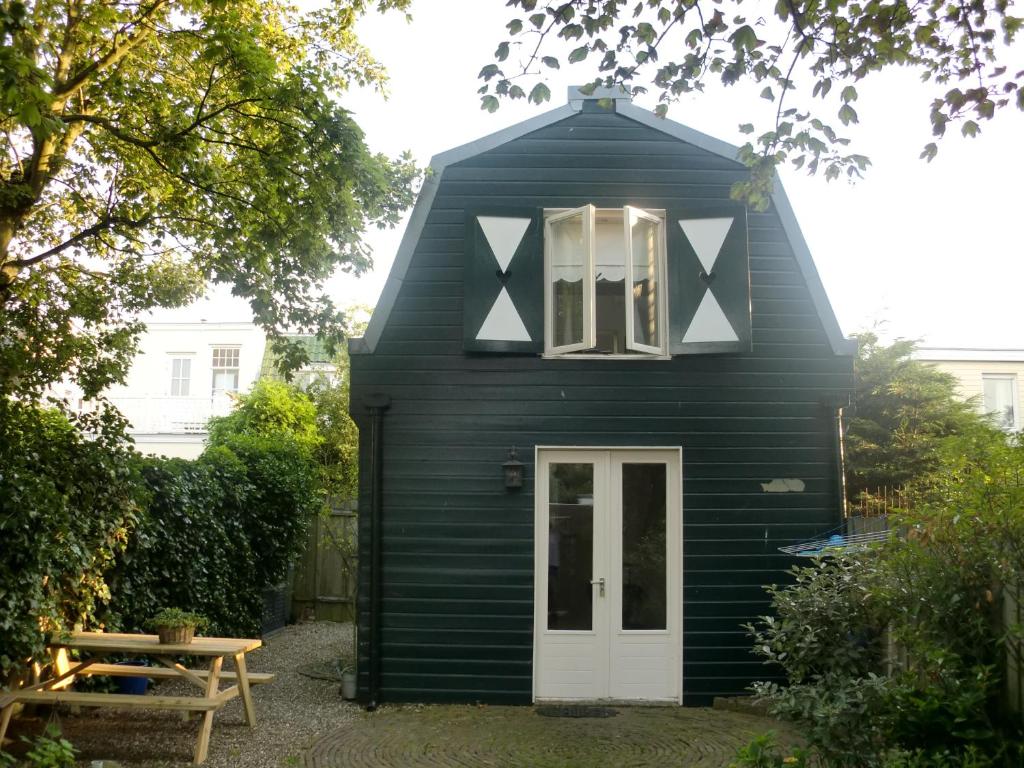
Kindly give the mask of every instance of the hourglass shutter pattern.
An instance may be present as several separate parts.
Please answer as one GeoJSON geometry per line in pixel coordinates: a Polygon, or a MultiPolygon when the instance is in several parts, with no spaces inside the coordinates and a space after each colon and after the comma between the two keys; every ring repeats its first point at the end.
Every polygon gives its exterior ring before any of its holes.
{"type": "Polygon", "coordinates": [[[709,205],[698,208],[669,211],[667,226],[668,265],[670,296],[670,354],[731,353],[749,351],[751,341],[749,257],[746,211],[741,205],[709,205]]]}
{"type": "Polygon", "coordinates": [[[464,272],[464,348],[468,351],[483,352],[534,353],[543,351],[543,251],[541,237],[541,212],[537,209],[504,209],[499,212],[473,211],[466,218],[467,233],[464,272]]]}

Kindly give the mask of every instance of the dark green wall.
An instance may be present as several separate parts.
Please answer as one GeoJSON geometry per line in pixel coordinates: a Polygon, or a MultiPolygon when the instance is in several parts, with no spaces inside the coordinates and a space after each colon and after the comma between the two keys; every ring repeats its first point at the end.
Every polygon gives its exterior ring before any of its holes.
{"type": "MultiPolygon", "coordinates": [[[[676,357],[670,361],[576,360],[464,354],[462,347],[462,284],[464,209],[467,205],[573,207],[589,202],[601,207],[669,208],[687,201],[727,200],[731,184],[744,176],[743,167],[610,112],[585,112],[447,168],[400,293],[375,353],[352,357],[352,403],[365,437],[370,432],[357,404],[370,392],[392,397],[384,427],[382,700],[530,702],[533,627],[533,450],[535,445],[683,446],[684,599],[684,697],[687,704],[704,704],[714,695],[737,694],[767,671],[748,653],[749,641],[740,625],[768,609],[761,585],[778,580],[792,561],[776,549],[838,525],[832,409],[822,404],[842,398],[852,385],[851,358],[834,356],[775,213],[749,214],[754,347],[748,355],[676,357]],[[527,464],[525,489],[509,493],[503,486],[501,465],[513,444],[527,464]],[[801,478],[807,483],[804,493],[764,493],[760,484],[775,478],[801,478]]],[[[362,513],[360,623],[368,626],[369,514],[362,513]]],[[[360,649],[360,687],[367,691],[365,631],[360,649]]],[[[365,438],[361,478],[369,479],[365,438]]],[[[370,510],[366,486],[359,509],[370,510]]]]}

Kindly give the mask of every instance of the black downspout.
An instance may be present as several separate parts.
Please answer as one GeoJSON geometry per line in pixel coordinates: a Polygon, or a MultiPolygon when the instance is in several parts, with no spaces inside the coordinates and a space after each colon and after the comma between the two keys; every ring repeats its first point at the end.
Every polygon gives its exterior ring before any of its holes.
{"type": "Polygon", "coordinates": [[[366,710],[373,711],[379,706],[381,660],[380,655],[380,621],[382,591],[381,576],[382,545],[381,536],[383,505],[383,423],[384,413],[390,405],[391,399],[388,395],[374,394],[364,399],[364,403],[370,412],[372,421],[370,442],[371,454],[371,535],[369,648],[369,695],[366,710]]]}

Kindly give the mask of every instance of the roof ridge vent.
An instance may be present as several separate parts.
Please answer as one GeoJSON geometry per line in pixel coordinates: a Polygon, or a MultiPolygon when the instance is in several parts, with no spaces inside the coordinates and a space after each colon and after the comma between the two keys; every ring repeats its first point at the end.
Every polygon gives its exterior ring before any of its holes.
{"type": "Polygon", "coordinates": [[[618,85],[611,88],[605,87],[599,87],[594,89],[592,93],[588,94],[581,92],[581,88],[586,86],[569,86],[567,96],[568,102],[574,109],[579,110],[585,101],[596,101],[602,99],[610,99],[617,104],[620,101],[631,102],[631,95],[622,85],[618,85]]]}

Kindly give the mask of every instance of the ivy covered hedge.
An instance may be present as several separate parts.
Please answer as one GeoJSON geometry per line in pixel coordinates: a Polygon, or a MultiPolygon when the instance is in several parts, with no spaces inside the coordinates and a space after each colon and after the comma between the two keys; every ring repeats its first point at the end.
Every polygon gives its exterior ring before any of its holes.
{"type": "Polygon", "coordinates": [[[0,399],[0,536],[6,553],[0,561],[0,679],[42,653],[48,632],[78,627],[138,631],[160,607],[173,606],[202,613],[210,619],[210,633],[250,637],[260,632],[263,589],[280,582],[303,543],[306,525],[321,503],[317,466],[309,446],[287,431],[255,432],[225,429],[197,461],[140,457],[124,435],[124,424],[112,409],[75,420],[58,411],[0,399]]]}
{"type": "Polygon", "coordinates": [[[163,606],[177,606],[204,614],[210,621],[210,634],[249,637],[260,632],[263,589],[280,582],[302,542],[305,526],[318,504],[311,463],[305,451],[285,436],[277,438],[240,435],[209,449],[196,462],[177,459],[143,459],[142,476],[153,498],[109,578],[111,593],[108,617],[113,624],[129,631],[142,631],[145,620],[163,606]]]}
{"type": "Polygon", "coordinates": [[[89,416],[69,418],[59,411],[0,397],[0,539],[4,553],[0,560],[0,680],[11,668],[44,651],[46,632],[79,624],[89,625],[100,602],[109,597],[104,572],[110,567],[117,551],[123,547],[146,505],[148,493],[131,446],[123,434],[124,425],[116,411],[103,407],[89,416]]]}

